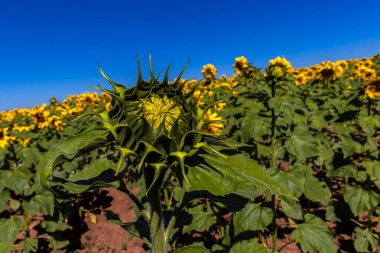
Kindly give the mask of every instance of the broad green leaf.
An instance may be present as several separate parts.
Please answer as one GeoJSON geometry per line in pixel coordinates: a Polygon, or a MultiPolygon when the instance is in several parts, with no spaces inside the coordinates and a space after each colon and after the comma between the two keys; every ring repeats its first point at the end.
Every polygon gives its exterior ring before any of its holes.
{"type": "Polygon", "coordinates": [[[117,176],[115,176],[115,173],[117,165],[109,160],[95,160],[95,161],[87,165],[79,172],[74,174],[68,178],[58,178],[64,182],[63,185],[68,191],[75,193],[81,193],[93,189],[103,187],[118,187],[119,184],[117,176]]]}
{"type": "Polygon", "coordinates": [[[258,142],[256,146],[257,148],[257,154],[259,158],[267,157],[271,157],[271,153],[267,146],[263,145],[259,143],[258,142]]]}
{"type": "Polygon", "coordinates": [[[11,199],[10,194],[9,192],[4,191],[0,191],[0,213],[4,211],[7,205],[9,200],[11,199]]]}
{"type": "Polygon", "coordinates": [[[4,219],[0,219],[0,228],[1,226],[0,233],[0,242],[7,243],[11,243],[14,241],[16,234],[18,234],[22,226],[22,224],[21,220],[18,219],[13,216],[9,217],[11,218],[4,219]]]}
{"type": "Polygon", "coordinates": [[[68,240],[59,240],[52,237],[50,237],[48,238],[49,242],[49,246],[54,249],[57,250],[62,249],[70,244],[70,241],[68,240]]]}
{"type": "Polygon", "coordinates": [[[294,131],[287,141],[285,142],[285,146],[288,152],[295,156],[299,159],[302,160],[308,157],[310,157],[317,156],[319,151],[318,150],[318,140],[309,133],[308,132],[303,130],[299,127],[296,127],[294,131]]]}
{"type": "MultiPolygon", "coordinates": [[[[292,169],[288,172],[279,172],[276,176],[280,182],[288,188],[296,197],[303,193],[310,200],[314,202],[321,202],[326,204],[330,201],[331,193],[329,189],[324,182],[319,182],[318,178],[314,177],[312,173],[312,169],[308,166],[303,165],[299,164],[295,164],[292,169]]],[[[289,204],[290,202],[288,199],[287,201],[289,204]]]]}
{"type": "Polygon", "coordinates": [[[274,177],[277,181],[283,185],[297,198],[301,196],[304,190],[305,180],[305,170],[304,166],[299,166],[295,165],[297,166],[293,166],[293,168],[288,171],[282,171],[280,170],[274,177]]]}
{"type": "Polygon", "coordinates": [[[9,245],[11,244],[0,242],[0,253],[6,253],[16,249],[16,247],[14,246],[9,245]]]}
{"type": "Polygon", "coordinates": [[[314,202],[320,202],[324,204],[327,204],[330,200],[331,196],[331,192],[327,185],[323,182],[321,182],[315,177],[310,173],[309,174],[305,174],[305,184],[304,193],[306,197],[310,200],[314,202]]]}
{"type": "MultiPolygon", "coordinates": [[[[332,152],[330,151],[334,148],[328,144],[324,144],[325,145],[321,145],[317,148],[319,149],[319,153],[318,157],[322,163],[318,165],[320,166],[325,165],[329,172],[333,167],[333,164],[332,164],[334,156],[334,152],[332,152]]],[[[319,140],[323,143],[323,141],[325,137],[320,135],[319,136],[319,140]]]]}
{"type": "Polygon", "coordinates": [[[345,135],[348,133],[356,131],[356,128],[348,125],[349,124],[343,123],[335,123],[331,126],[333,126],[333,129],[336,134],[344,136],[345,135]]]}
{"type": "Polygon", "coordinates": [[[244,207],[242,211],[236,213],[234,218],[235,232],[237,236],[240,233],[248,230],[255,231],[262,230],[268,226],[272,221],[274,213],[272,209],[267,207],[263,207],[259,204],[249,203],[244,207]]]}
{"type": "Polygon", "coordinates": [[[70,226],[65,223],[61,221],[45,221],[45,220],[41,223],[41,227],[45,229],[46,231],[51,233],[53,232],[60,231],[64,231],[72,227],[70,226]]]}
{"type": "Polygon", "coordinates": [[[323,117],[315,115],[313,115],[312,118],[311,126],[316,129],[320,130],[324,128],[328,125],[328,123],[323,117]]]}
{"type": "Polygon", "coordinates": [[[368,136],[366,141],[362,146],[359,142],[358,144],[358,148],[357,152],[360,153],[366,153],[366,152],[370,154],[376,154],[378,151],[378,145],[376,141],[370,137],[369,138],[368,136]]]}
{"type": "Polygon", "coordinates": [[[8,151],[4,149],[0,149],[0,161],[3,161],[7,152],[8,151]]]}
{"type": "Polygon", "coordinates": [[[335,169],[331,171],[328,174],[329,177],[355,177],[357,170],[356,166],[352,165],[353,164],[349,164],[335,169]]]}
{"type": "Polygon", "coordinates": [[[71,160],[82,153],[100,146],[108,142],[108,138],[109,132],[103,129],[91,129],[93,130],[88,130],[80,134],[75,135],[63,142],[57,145],[53,148],[43,155],[37,167],[37,178],[45,188],[50,188],[49,183],[49,179],[53,173],[55,167],[66,160],[71,160]]]}
{"type": "Polygon", "coordinates": [[[206,190],[215,195],[220,196],[224,196],[233,193],[252,199],[265,192],[270,192],[271,194],[282,195],[295,199],[295,197],[284,187],[268,175],[266,171],[262,169],[259,165],[252,160],[242,155],[232,155],[227,158],[217,157],[206,154],[202,154],[190,160],[187,160],[187,177],[191,185],[184,184],[187,191],[206,190]]]}
{"type": "Polygon", "coordinates": [[[192,219],[191,224],[187,225],[184,226],[183,231],[185,233],[191,232],[193,230],[203,232],[203,231],[207,231],[210,227],[216,223],[216,217],[212,212],[209,207],[204,210],[203,206],[199,205],[198,206],[191,208],[190,207],[189,213],[192,217],[192,219]]]}
{"type": "Polygon", "coordinates": [[[302,208],[300,204],[294,201],[293,202],[289,202],[285,199],[282,199],[280,203],[281,210],[285,213],[285,215],[293,219],[297,220],[301,220],[303,219],[302,208]]]}
{"type": "Polygon", "coordinates": [[[23,160],[23,164],[28,167],[32,165],[34,163],[38,162],[41,156],[41,154],[37,148],[36,147],[32,147],[30,148],[26,148],[22,149],[19,153],[19,157],[23,160]]]}
{"type": "Polygon", "coordinates": [[[365,190],[360,187],[361,186],[356,186],[346,185],[345,193],[344,194],[344,198],[349,205],[354,215],[356,216],[361,213],[370,210],[378,205],[380,200],[380,195],[374,191],[372,190],[365,190]]]}
{"type": "Polygon", "coordinates": [[[368,175],[377,179],[378,180],[380,180],[380,161],[374,161],[366,160],[362,162],[362,166],[364,166],[368,175]]]}
{"type": "Polygon", "coordinates": [[[332,253],[337,252],[337,248],[334,241],[331,231],[327,227],[323,220],[311,214],[305,214],[305,221],[301,224],[292,232],[292,236],[301,246],[303,250],[311,252],[328,253],[332,253]]]}
{"type": "Polygon", "coordinates": [[[262,135],[266,135],[270,134],[270,122],[261,117],[256,114],[252,113],[250,113],[246,115],[242,121],[241,126],[241,132],[242,140],[243,144],[248,142],[250,138],[252,138],[256,140],[261,140],[262,135]]]}
{"type": "Polygon", "coordinates": [[[360,148],[360,144],[357,142],[353,140],[352,140],[350,136],[344,136],[342,140],[342,148],[344,156],[344,158],[346,158],[353,155],[358,152],[360,148]]]}
{"type": "Polygon", "coordinates": [[[267,253],[271,252],[262,244],[261,244],[256,240],[258,239],[254,239],[252,240],[246,241],[242,241],[235,243],[229,252],[232,253],[246,253],[250,252],[261,253],[267,253]]]}
{"type": "Polygon", "coordinates": [[[364,230],[356,226],[355,231],[353,236],[354,242],[354,246],[358,253],[359,252],[377,252],[376,249],[378,249],[379,243],[379,236],[376,234],[371,232],[368,228],[364,230]]]}
{"type": "Polygon", "coordinates": [[[28,253],[31,252],[36,252],[38,245],[38,238],[28,238],[30,237],[26,238],[22,241],[23,251],[24,252],[28,253]]]}
{"type": "Polygon", "coordinates": [[[186,246],[174,251],[176,253],[211,253],[211,251],[210,251],[205,248],[201,246],[195,245],[191,245],[193,246],[186,246]]]}
{"type": "Polygon", "coordinates": [[[29,181],[32,176],[32,175],[26,167],[20,166],[19,168],[2,171],[0,180],[0,184],[4,187],[14,191],[18,193],[22,193],[25,188],[29,187],[29,181]]]}
{"type": "Polygon", "coordinates": [[[24,201],[22,204],[23,211],[30,214],[43,213],[50,215],[54,215],[54,202],[55,204],[54,195],[50,192],[46,190],[45,190],[40,193],[36,195],[28,202],[24,201]]]}
{"type": "Polygon", "coordinates": [[[365,116],[363,117],[359,117],[359,123],[362,128],[369,136],[373,136],[373,135],[376,131],[377,128],[380,128],[380,119],[379,117],[365,116]]]}
{"type": "MultiPolygon", "coordinates": [[[[328,205],[326,208],[326,216],[325,220],[335,222],[340,222],[343,221],[339,218],[338,217],[336,213],[336,209],[335,206],[331,205],[328,205]]],[[[340,210],[344,211],[344,209],[342,209],[340,210]]]]}

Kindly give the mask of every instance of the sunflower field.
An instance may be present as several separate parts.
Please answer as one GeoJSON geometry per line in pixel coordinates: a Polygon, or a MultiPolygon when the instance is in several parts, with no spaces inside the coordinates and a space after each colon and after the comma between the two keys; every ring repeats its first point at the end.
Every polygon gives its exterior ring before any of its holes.
{"type": "Polygon", "coordinates": [[[268,66],[262,69],[255,67],[243,56],[235,58],[233,65],[236,74],[229,77],[222,75],[218,77],[216,68],[210,63],[202,68],[202,80],[186,80],[182,78],[185,67],[173,81],[169,80],[169,66],[162,81],[155,75],[151,58],[149,79],[145,80],[142,75],[139,60],[137,82],[128,88],[111,80],[100,67],[100,73],[112,86],[112,90],[97,86],[98,92],[70,96],[62,101],[52,98],[48,104],[27,109],[17,109],[0,112],[0,252],[71,252],[70,234],[78,229],[86,216],[94,220],[94,214],[89,211],[90,201],[103,188],[113,188],[127,195],[134,203],[135,221],[124,223],[117,213],[106,211],[108,221],[121,227],[142,240],[146,251],[155,253],[254,252],[379,252],[380,214],[380,55],[369,58],[322,63],[308,67],[294,68],[283,56],[270,60],[268,66]]]}

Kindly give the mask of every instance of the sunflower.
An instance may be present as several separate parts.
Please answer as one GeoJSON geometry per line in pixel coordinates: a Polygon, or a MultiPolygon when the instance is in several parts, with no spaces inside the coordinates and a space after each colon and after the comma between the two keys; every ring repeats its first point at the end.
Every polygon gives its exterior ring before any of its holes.
{"type": "Polygon", "coordinates": [[[274,67],[269,68],[269,71],[272,76],[279,78],[284,77],[286,74],[286,68],[285,70],[282,66],[276,65],[272,66],[274,67]]]}
{"type": "Polygon", "coordinates": [[[105,109],[108,111],[110,111],[112,109],[112,105],[111,102],[109,102],[105,105],[105,109]]]}
{"type": "Polygon", "coordinates": [[[2,122],[9,122],[13,121],[16,116],[16,114],[12,111],[6,112],[8,111],[5,111],[0,113],[0,118],[2,122]]]}
{"type": "Polygon", "coordinates": [[[327,81],[334,80],[336,77],[336,72],[333,64],[329,61],[327,62],[322,62],[319,67],[318,75],[319,79],[324,80],[322,81],[327,81]]]}
{"type": "Polygon", "coordinates": [[[89,106],[95,106],[99,103],[100,99],[98,93],[94,92],[93,93],[87,92],[89,93],[84,93],[80,95],[76,96],[74,96],[75,102],[79,107],[84,107],[82,108],[89,106]]]}
{"type": "Polygon", "coordinates": [[[19,138],[18,140],[17,138],[17,142],[24,148],[26,148],[31,142],[31,138],[23,139],[19,138]]]}
{"type": "Polygon", "coordinates": [[[374,99],[379,99],[380,97],[380,78],[377,79],[369,83],[365,86],[365,95],[367,98],[374,99]]]}
{"type": "Polygon", "coordinates": [[[306,84],[308,80],[306,76],[302,73],[300,73],[294,76],[295,78],[295,83],[297,86],[301,86],[306,84]]]}
{"type": "Polygon", "coordinates": [[[63,122],[60,117],[54,115],[54,116],[49,117],[48,120],[49,128],[56,132],[61,132],[66,124],[66,123],[63,122]]]}
{"type": "Polygon", "coordinates": [[[343,60],[338,60],[340,61],[335,62],[335,64],[341,66],[342,67],[344,71],[348,68],[348,62],[343,60]]]}
{"type": "Polygon", "coordinates": [[[41,106],[36,106],[35,108],[31,109],[30,117],[34,120],[38,127],[39,128],[45,128],[49,126],[48,117],[50,116],[50,112],[46,110],[46,104],[44,104],[40,107],[41,106]]]}
{"type": "Polygon", "coordinates": [[[362,60],[361,65],[367,68],[372,68],[374,64],[373,63],[370,59],[366,58],[368,59],[363,59],[363,62],[362,60]]]}
{"type": "Polygon", "coordinates": [[[216,111],[220,111],[227,105],[226,102],[220,102],[218,103],[214,106],[216,111]]]}
{"type": "Polygon", "coordinates": [[[243,70],[244,69],[248,67],[249,66],[248,63],[247,59],[243,56],[239,57],[236,57],[235,59],[235,63],[233,65],[235,72],[239,75],[241,75],[243,70]]]}
{"type": "Polygon", "coordinates": [[[313,80],[315,77],[316,76],[314,71],[310,69],[306,71],[305,70],[305,75],[308,80],[313,80]]]}
{"type": "Polygon", "coordinates": [[[217,113],[212,113],[210,109],[208,109],[204,115],[204,119],[206,123],[206,128],[203,130],[206,132],[213,134],[217,136],[220,136],[224,127],[224,126],[221,122],[222,119],[223,118],[219,117],[217,113]]]}
{"type": "Polygon", "coordinates": [[[277,65],[282,67],[288,72],[290,72],[292,70],[292,66],[290,62],[288,61],[283,57],[278,57],[269,61],[269,66],[273,66],[277,65]]]}
{"type": "Polygon", "coordinates": [[[369,82],[375,79],[376,77],[376,71],[374,69],[362,66],[364,67],[360,68],[359,73],[359,74],[362,78],[368,82],[369,82]]]}
{"type": "Polygon", "coordinates": [[[211,64],[206,64],[208,65],[204,65],[202,71],[203,76],[208,79],[214,79],[216,77],[217,69],[211,64]]]}
{"type": "Polygon", "coordinates": [[[24,132],[29,132],[33,130],[34,128],[35,130],[35,125],[24,126],[20,126],[16,123],[14,123],[12,129],[13,131],[24,132]]]}
{"type": "Polygon", "coordinates": [[[158,129],[162,123],[166,130],[170,132],[171,128],[181,115],[181,110],[179,106],[172,100],[165,96],[162,98],[156,95],[153,95],[148,98],[141,101],[141,106],[143,110],[143,116],[148,122],[154,130],[158,129]]]}
{"type": "Polygon", "coordinates": [[[57,99],[54,97],[50,99],[50,105],[55,106],[57,102],[57,99]]]}
{"type": "MultiPolygon", "coordinates": [[[[182,79],[180,80],[179,80],[178,84],[179,86],[183,86],[182,88],[182,92],[185,94],[187,94],[196,86],[197,82],[195,79],[188,80],[182,79]]],[[[199,89],[199,86],[198,87],[199,89]]]]}
{"type": "Polygon", "coordinates": [[[204,104],[204,102],[202,101],[204,93],[199,90],[195,90],[193,94],[193,99],[197,102],[197,106],[203,106],[204,104]]]}
{"type": "Polygon", "coordinates": [[[4,149],[8,147],[9,145],[13,143],[14,137],[11,137],[8,132],[8,128],[4,128],[0,127],[0,149],[4,149]]]}

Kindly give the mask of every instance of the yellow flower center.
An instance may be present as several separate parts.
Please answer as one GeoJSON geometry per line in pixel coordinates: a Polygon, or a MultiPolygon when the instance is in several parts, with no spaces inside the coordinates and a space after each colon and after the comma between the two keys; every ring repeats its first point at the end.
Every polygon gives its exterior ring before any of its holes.
{"type": "Polygon", "coordinates": [[[146,120],[147,120],[154,130],[159,128],[162,123],[166,130],[170,131],[173,124],[177,121],[181,114],[181,110],[179,106],[174,101],[170,99],[165,96],[161,98],[161,97],[154,95],[142,101],[143,115],[146,120]]]}

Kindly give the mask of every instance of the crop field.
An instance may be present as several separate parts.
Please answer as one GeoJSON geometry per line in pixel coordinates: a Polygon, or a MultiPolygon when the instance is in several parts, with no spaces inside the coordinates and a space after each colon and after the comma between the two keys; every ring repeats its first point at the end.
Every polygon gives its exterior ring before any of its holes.
{"type": "Polygon", "coordinates": [[[61,102],[54,98],[44,105],[0,112],[0,252],[150,252],[157,253],[176,252],[180,253],[317,252],[379,252],[380,223],[380,56],[376,55],[370,58],[323,62],[309,67],[295,68],[283,57],[273,58],[265,68],[257,68],[241,55],[231,64],[236,74],[229,76],[221,75],[212,64],[203,65],[201,80],[186,80],[182,78],[183,71],[173,80],[169,80],[169,66],[163,77],[156,77],[150,56],[150,76],[144,79],[138,60],[135,86],[118,84],[99,68],[101,75],[111,84],[112,90],[97,86],[93,92],[70,96],[61,102]],[[91,224],[99,223],[102,214],[108,223],[129,233],[130,237],[137,237],[139,250],[128,248],[131,238],[125,237],[125,244],[92,249],[85,245],[81,237],[91,224]],[[131,218],[106,207],[104,189],[111,189],[131,201],[131,218]]]}

